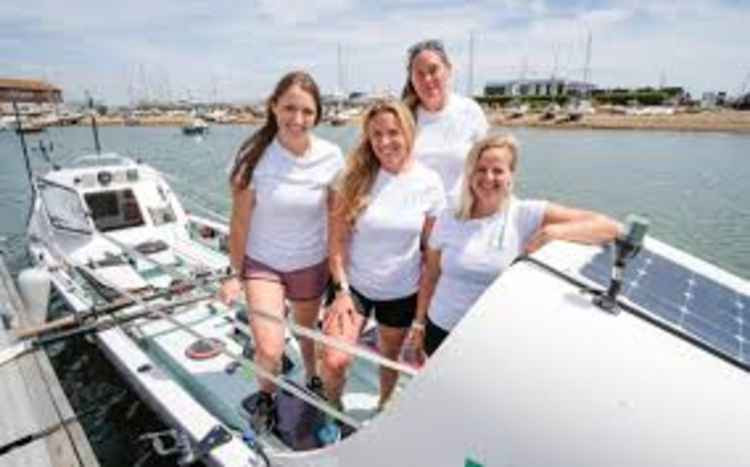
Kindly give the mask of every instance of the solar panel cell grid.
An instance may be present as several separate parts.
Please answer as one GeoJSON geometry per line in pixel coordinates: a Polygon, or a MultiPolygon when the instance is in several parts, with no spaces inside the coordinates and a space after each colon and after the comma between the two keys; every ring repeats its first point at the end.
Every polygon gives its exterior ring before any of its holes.
{"type": "MultiPolygon", "coordinates": [[[[627,267],[623,283],[622,295],[648,315],[666,324],[679,333],[698,340],[715,351],[747,367],[750,363],[750,297],[736,290],[645,248],[627,267]]],[[[608,287],[612,266],[612,251],[605,248],[580,269],[580,274],[603,288],[608,287]]]]}

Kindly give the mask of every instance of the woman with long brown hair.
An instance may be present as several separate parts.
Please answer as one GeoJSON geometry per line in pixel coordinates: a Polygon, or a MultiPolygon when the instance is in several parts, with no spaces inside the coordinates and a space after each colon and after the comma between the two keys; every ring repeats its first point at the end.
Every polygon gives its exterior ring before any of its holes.
{"type": "Polygon", "coordinates": [[[443,182],[445,191],[452,202],[457,200],[464,160],[472,144],[484,136],[488,129],[488,124],[482,108],[469,96],[461,96],[451,91],[451,85],[454,69],[442,40],[429,39],[413,44],[407,51],[407,77],[402,93],[402,98],[412,112],[417,126],[417,133],[414,146],[414,153],[418,160],[439,174],[443,182]]]}
{"type": "MultiPolygon", "coordinates": [[[[336,185],[330,222],[329,259],[335,294],[324,322],[324,332],[354,344],[370,314],[374,313],[379,325],[378,349],[386,357],[393,360],[398,358],[402,345],[414,318],[421,264],[421,249],[428,236],[436,215],[443,208],[445,200],[442,184],[437,174],[413,158],[414,124],[410,112],[400,101],[392,100],[377,103],[365,114],[360,142],[348,157],[346,168],[336,185]]],[[[330,347],[324,350],[322,372],[327,398],[340,408],[346,371],[353,358],[348,354],[330,347]]],[[[380,408],[389,399],[398,376],[395,371],[380,367],[380,408]]]]}
{"type": "MultiPolygon", "coordinates": [[[[329,187],[343,165],[343,158],[339,147],[314,135],[311,130],[321,119],[321,106],[319,89],[312,77],[304,72],[296,71],[287,74],[278,82],[267,104],[267,122],[240,146],[230,178],[233,199],[229,241],[231,265],[241,278],[230,280],[223,284],[220,296],[225,303],[232,303],[244,289],[249,307],[282,317],[287,298],[291,303],[296,323],[313,328],[317,318],[323,293],[329,278],[327,255],[327,208],[330,196],[329,187]]],[[[249,313],[250,325],[255,345],[254,363],[272,374],[280,373],[284,344],[284,327],[278,323],[249,313]]],[[[256,427],[267,429],[273,422],[275,385],[262,377],[253,418],[256,427]]],[[[316,374],[313,341],[300,337],[300,345],[309,387],[318,391],[322,386],[316,374]]]]}

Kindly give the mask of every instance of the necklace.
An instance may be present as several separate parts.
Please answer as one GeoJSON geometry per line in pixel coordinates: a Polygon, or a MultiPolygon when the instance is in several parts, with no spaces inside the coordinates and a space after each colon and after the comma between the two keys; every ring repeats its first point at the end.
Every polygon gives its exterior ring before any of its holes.
{"type": "Polygon", "coordinates": [[[502,249],[504,245],[505,238],[509,216],[511,210],[512,198],[510,198],[507,203],[504,210],[502,215],[502,219],[499,233],[496,233],[491,236],[491,246],[495,248],[502,249]]]}

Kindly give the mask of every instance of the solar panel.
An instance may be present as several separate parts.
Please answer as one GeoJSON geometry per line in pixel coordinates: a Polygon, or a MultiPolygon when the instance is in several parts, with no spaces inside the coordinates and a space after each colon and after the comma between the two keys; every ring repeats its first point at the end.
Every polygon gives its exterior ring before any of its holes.
{"type": "MultiPolygon", "coordinates": [[[[744,293],[681,265],[663,256],[644,248],[627,266],[621,294],[638,307],[639,311],[663,324],[672,331],[696,341],[713,351],[750,370],[750,296],[744,293]]],[[[595,256],[580,270],[580,274],[605,289],[609,283],[612,265],[612,248],[603,250],[595,256]]]]}

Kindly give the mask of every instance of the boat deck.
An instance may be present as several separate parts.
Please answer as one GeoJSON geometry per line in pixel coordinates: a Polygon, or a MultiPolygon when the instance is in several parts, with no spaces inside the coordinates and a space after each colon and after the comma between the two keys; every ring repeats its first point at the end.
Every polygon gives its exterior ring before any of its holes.
{"type": "MultiPolygon", "coordinates": [[[[75,415],[45,352],[36,350],[0,367],[0,447],[0,466],[27,466],[31,467],[56,466],[99,466],[98,462],[80,424],[75,415]],[[14,443],[19,446],[3,452],[14,443]]],[[[17,327],[29,326],[42,322],[45,316],[32,316],[25,312],[14,283],[0,255],[0,350],[15,341],[14,333],[6,325],[17,327]]]]}

